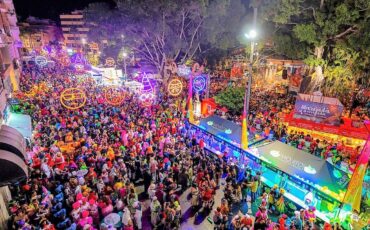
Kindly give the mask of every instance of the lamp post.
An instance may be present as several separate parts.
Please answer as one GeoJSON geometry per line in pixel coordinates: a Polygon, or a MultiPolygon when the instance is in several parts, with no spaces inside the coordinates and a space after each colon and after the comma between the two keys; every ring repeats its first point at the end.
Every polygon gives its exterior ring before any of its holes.
{"type": "Polygon", "coordinates": [[[245,34],[246,37],[251,40],[251,51],[249,61],[250,62],[249,67],[249,72],[248,81],[244,97],[244,102],[242,118],[242,126],[241,143],[241,147],[244,151],[248,149],[248,136],[247,119],[249,112],[249,106],[251,90],[252,78],[252,66],[253,62],[254,44],[254,40],[257,35],[257,32],[253,29],[247,34],[245,34]]]}
{"type": "Polygon", "coordinates": [[[85,55],[84,51],[85,52],[86,39],[84,38],[81,39],[82,45],[82,51],[84,54],[85,55]]]}
{"type": "Polygon", "coordinates": [[[123,52],[123,56],[124,68],[124,72],[126,79],[127,77],[127,71],[126,58],[128,54],[125,52],[123,52]]]}

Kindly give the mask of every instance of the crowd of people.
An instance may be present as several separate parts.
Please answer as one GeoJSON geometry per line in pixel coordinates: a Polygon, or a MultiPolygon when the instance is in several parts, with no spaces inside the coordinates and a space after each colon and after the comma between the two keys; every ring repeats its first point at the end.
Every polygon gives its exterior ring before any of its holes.
{"type": "MultiPolygon", "coordinates": [[[[168,98],[164,95],[158,95],[157,103],[151,106],[142,106],[138,96],[127,92],[123,103],[116,107],[102,100],[104,87],[92,81],[78,79],[71,70],[58,65],[53,68],[39,68],[35,66],[24,69],[21,79],[21,91],[29,92],[34,85],[43,84],[43,90],[33,95],[18,94],[22,111],[31,115],[34,129],[33,140],[27,151],[27,161],[30,171],[29,179],[13,186],[12,191],[14,199],[10,204],[11,220],[10,229],[87,229],[122,229],[126,230],[141,229],[149,229],[143,222],[150,222],[149,228],[162,229],[180,229],[182,214],[179,196],[188,189],[191,195],[191,205],[196,210],[212,213],[214,229],[311,229],[315,221],[313,209],[297,211],[289,219],[285,212],[284,190],[274,187],[270,190],[264,189],[260,180],[261,171],[246,171],[241,181],[238,166],[223,159],[215,157],[204,149],[205,143],[210,141],[211,137],[200,133],[189,126],[181,107],[173,106],[175,99],[168,98]],[[64,89],[79,86],[86,94],[86,104],[76,110],[69,110],[60,103],[59,96],[64,89]],[[253,217],[252,213],[241,215],[240,206],[249,203],[258,204],[258,210],[253,217]],[[220,206],[214,207],[216,191],[225,180],[224,196],[220,206]],[[148,199],[150,214],[149,220],[143,221],[143,213],[148,199]],[[274,223],[268,216],[272,213],[279,216],[278,221],[274,223]],[[145,189],[142,194],[137,190],[141,183],[145,189]]],[[[258,98],[260,111],[256,109],[257,105],[252,100],[252,112],[249,120],[253,121],[251,129],[261,130],[270,129],[268,133],[280,138],[284,137],[276,117],[284,100],[276,96],[273,103],[259,94],[258,98]]]]}

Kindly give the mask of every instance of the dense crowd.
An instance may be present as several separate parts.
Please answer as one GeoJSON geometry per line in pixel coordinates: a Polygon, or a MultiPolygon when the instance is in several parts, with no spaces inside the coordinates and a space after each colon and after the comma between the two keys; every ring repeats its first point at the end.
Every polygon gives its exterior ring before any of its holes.
{"type": "MultiPolygon", "coordinates": [[[[21,90],[26,93],[36,84],[44,83],[43,91],[31,96],[19,95],[23,112],[28,113],[32,116],[34,132],[33,140],[27,152],[30,175],[28,179],[12,189],[14,199],[9,207],[12,217],[10,229],[122,229],[126,230],[154,228],[159,229],[178,229],[181,223],[182,215],[179,196],[186,190],[190,190],[192,207],[197,210],[212,212],[215,201],[216,190],[224,186],[224,196],[220,206],[215,207],[212,221],[216,229],[295,229],[311,229],[315,221],[314,208],[296,211],[289,218],[285,213],[284,189],[275,186],[267,191],[262,185],[259,171],[244,171],[241,181],[238,165],[228,162],[228,158],[222,159],[215,157],[204,150],[205,143],[214,141],[212,137],[203,134],[193,129],[187,122],[183,112],[173,100],[159,95],[155,105],[143,108],[136,94],[127,93],[124,102],[119,106],[112,106],[102,100],[103,86],[73,77],[69,70],[58,67],[51,69],[28,68],[24,70],[21,80],[21,90]],[[78,87],[85,91],[87,100],[85,105],[75,110],[69,110],[63,107],[59,101],[59,95],[65,88],[78,87]],[[241,204],[259,204],[256,215],[240,213],[241,204]],[[146,199],[150,201],[150,226],[143,226],[143,213],[146,199]],[[269,217],[271,213],[278,216],[278,221],[274,223],[269,217]],[[139,194],[138,187],[142,183],[144,187],[143,193],[139,194]]],[[[278,125],[267,100],[259,99],[266,111],[252,112],[250,120],[256,123],[251,128],[262,129],[268,128],[278,134],[278,125]]],[[[276,97],[275,107],[283,100],[276,97]]]]}

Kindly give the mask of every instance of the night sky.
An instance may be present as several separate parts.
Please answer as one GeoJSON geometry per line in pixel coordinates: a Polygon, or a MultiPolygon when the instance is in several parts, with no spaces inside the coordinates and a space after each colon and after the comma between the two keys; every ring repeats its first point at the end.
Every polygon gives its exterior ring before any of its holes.
{"type": "Polygon", "coordinates": [[[85,8],[89,3],[98,2],[105,2],[109,3],[113,8],[114,4],[114,0],[13,0],[15,7],[17,15],[19,18],[19,20],[24,20],[29,16],[33,16],[41,18],[47,18],[52,19],[58,21],[59,19],[59,14],[63,13],[67,13],[77,9],[79,10],[85,8]]]}

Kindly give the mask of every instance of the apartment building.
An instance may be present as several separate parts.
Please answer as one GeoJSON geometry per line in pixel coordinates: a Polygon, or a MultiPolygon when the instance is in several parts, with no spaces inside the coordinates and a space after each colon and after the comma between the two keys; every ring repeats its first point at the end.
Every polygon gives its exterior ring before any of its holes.
{"type": "Polygon", "coordinates": [[[87,33],[89,32],[89,28],[86,25],[82,11],[74,11],[69,14],[64,14],[60,15],[60,21],[64,38],[65,45],[69,48],[71,48],[77,50],[82,48],[85,44],[87,37],[87,33]]]}
{"type": "Polygon", "coordinates": [[[6,95],[18,89],[19,77],[20,73],[19,64],[19,57],[20,59],[19,51],[22,47],[22,43],[19,36],[20,32],[17,23],[17,19],[14,7],[12,0],[0,0],[0,71],[1,75],[0,84],[0,121],[1,121],[3,112],[5,108],[6,95]]]}
{"type": "MultiPolygon", "coordinates": [[[[7,111],[8,97],[12,92],[18,90],[19,86],[19,80],[20,72],[19,61],[20,57],[19,52],[22,46],[22,43],[19,36],[20,32],[18,27],[16,14],[12,0],[0,0],[0,134],[2,135],[9,131],[6,138],[0,138],[1,143],[6,143],[11,145],[14,140],[10,138],[10,132],[17,132],[14,129],[2,124],[6,118],[7,111]]],[[[7,222],[9,218],[7,210],[8,201],[11,199],[10,193],[8,187],[3,184],[4,177],[0,177],[0,229],[7,229],[7,222]]],[[[12,153],[3,149],[0,149],[0,166],[2,175],[8,171],[15,172],[16,168],[4,168],[16,162],[17,162],[21,165],[25,167],[25,165],[20,158],[18,158],[12,153]]],[[[15,163],[18,167],[19,165],[15,163]]]]}
{"type": "Polygon", "coordinates": [[[59,26],[53,21],[49,19],[41,19],[33,17],[28,17],[24,22],[18,23],[21,35],[20,38],[23,44],[23,54],[27,54],[33,50],[41,50],[44,46],[49,44],[52,42],[56,42],[63,41],[63,35],[61,30],[59,26]]]}

